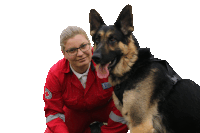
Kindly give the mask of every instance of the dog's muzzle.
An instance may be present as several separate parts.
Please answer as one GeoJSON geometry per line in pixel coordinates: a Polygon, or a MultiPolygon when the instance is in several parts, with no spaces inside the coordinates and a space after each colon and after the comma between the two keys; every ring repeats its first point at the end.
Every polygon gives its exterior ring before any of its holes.
{"type": "Polygon", "coordinates": [[[94,52],[92,58],[95,63],[98,64],[100,63],[102,57],[100,52],[94,52]]]}

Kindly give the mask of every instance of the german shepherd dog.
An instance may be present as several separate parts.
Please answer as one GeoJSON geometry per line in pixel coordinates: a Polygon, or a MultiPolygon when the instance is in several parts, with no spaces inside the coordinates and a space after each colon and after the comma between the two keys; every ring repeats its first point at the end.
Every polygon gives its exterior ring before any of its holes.
{"type": "Polygon", "coordinates": [[[89,14],[90,32],[94,45],[93,59],[96,64],[96,70],[99,78],[104,78],[108,77],[109,83],[115,87],[113,95],[113,99],[116,106],[121,112],[124,118],[127,122],[127,125],[131,133],[200,133],[200,86],[188,79],[181,79],[180,77],[165,60],[156,59],[151,53],[149,48],[140,48],[138,43],[135,37],[132,33],[134,29],[133,24],[132,5],[128,5],[123,8],[114,25],[106,26],[100,14],[95,9],[91,9],[89,14]]]}

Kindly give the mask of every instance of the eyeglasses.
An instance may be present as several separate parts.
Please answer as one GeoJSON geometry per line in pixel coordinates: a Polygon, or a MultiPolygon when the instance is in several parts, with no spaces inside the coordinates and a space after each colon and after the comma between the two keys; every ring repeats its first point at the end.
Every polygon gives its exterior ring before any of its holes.
{"type": "Polygon", "coordinates": [[[72,48],[65,51],[67,52],[69,56],[73,56],[77,54],[78,53],[78,49],[79,49],[83,52],[87,52],[85,51],[89,50],[90,46],[90,43],[85,43],[87,44],[80,44],[82,45],[78,48],[72,48]]]}

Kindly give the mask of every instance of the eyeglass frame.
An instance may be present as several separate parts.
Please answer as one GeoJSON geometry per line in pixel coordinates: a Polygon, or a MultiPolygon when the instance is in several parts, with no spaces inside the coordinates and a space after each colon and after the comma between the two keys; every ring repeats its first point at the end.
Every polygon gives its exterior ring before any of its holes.
{"type": "MultiPolygon", "coordinates": [[[[71,49],[66,50],[66,51],[70,57],[71,56],[73,56],[77,55],[78,51],[79,48],[83,53],[89,50],[89,49],[85,51],[82,51],[81,48],[83,44],[84,46],[84,43],[82,43],[80,47],[76,48],[74,48],[72,49],[76,50],[76,54],[72,55],[69,54],[68,51],[71,49]]],[[[90,49],[90,43],[86,43],[87,46],[88,44],[90,49]]]]}

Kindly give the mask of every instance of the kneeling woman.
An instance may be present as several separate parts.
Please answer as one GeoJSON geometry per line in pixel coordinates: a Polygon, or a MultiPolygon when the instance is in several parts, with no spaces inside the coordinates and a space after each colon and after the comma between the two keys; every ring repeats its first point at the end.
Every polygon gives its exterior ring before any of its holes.
{"type": "Polygon", "coordinates": [[[84,30],[78,27],[74,26],[69,26],[61,33],[60,40],[61,49],[63,53],[64,57],[51,67],[49,71],[47,76],[46,81],[44,88],[44,95],[45,109],[44,107],[45,112],[47,128],[45,133],[91,133],[95,132],[104,133],[127,133],[128,129],[127,128],[126,123],[123,119],[121,114],[116,108],[111,97],[112,97],[113,87],[108,83],[108,79],[98,79],[95,69],[95,64],[92,60],[92,48],[89,40],[84,30]],[[103,122],[107,123],[106,125],[102,124],[103,122]],[[96,121],[99,123],[92,123],[96,121]]]}

